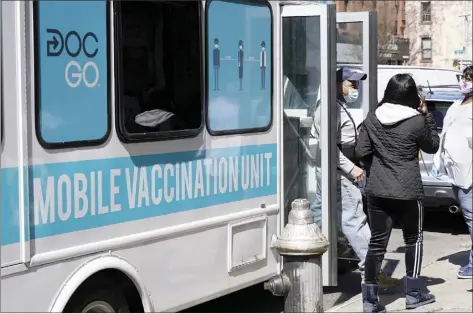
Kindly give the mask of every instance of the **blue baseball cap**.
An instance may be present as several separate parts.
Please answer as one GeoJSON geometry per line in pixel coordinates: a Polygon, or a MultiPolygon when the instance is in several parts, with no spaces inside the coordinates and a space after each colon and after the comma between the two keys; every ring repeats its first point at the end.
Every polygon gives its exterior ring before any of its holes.
{"type": "Polygon", "coordinates": [[[353,81],[357,81],[364,80],[367,78],[367,74],[360,71],[355,71],[347,67],[342,67],[337,70],[336,76],[337,82],[342,82],[346,80],[353,81]]]}

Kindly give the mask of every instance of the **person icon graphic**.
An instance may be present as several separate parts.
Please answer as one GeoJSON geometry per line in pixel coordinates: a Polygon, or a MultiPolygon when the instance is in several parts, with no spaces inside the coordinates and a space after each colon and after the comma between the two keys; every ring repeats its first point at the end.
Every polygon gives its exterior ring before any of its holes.
{"type": "Polygon", "coordinates": [[[267,55],[265,49],[266,44],[265,41],[262,41],[261,44],[260,60],[261,78],[261,90],[265,90],[265,75],[266,69],[267,55]]]}
{"type": "Polygon", "coordinates": [[[213,61],[214,73],[214,91],[219,90],[219,74],[220,62],[220,58],[219,39],[214,37],[213,61]]]}
{"type": "Polygon", "coordinates": [[[243,41],[241,40],[239,40],[238,47],[239,48],[238,53],[238,65],[240,88],[239,90],[243,90],[243,66],[244,60],[243,41]]]}

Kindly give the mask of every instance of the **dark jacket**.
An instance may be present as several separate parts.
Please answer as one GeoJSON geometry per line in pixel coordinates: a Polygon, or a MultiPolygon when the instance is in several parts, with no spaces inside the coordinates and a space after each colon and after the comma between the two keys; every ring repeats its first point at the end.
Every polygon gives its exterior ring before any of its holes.
{"type": "Polygon", "coordinates": [[[416,110],[406,106],[384,103],[374,112],[370,112],[359,128],[359,136],[356,148],[356,153],[363,163],[370,166],[367,170],[367,184],[365,188],[365,194],[385,198],[408,200],[420,200],[424,198],[424,194],[419,165],[419,150],[432,154],[439,149],[439,139],[434,118],[429,114],[423,116],[416,110]]]}

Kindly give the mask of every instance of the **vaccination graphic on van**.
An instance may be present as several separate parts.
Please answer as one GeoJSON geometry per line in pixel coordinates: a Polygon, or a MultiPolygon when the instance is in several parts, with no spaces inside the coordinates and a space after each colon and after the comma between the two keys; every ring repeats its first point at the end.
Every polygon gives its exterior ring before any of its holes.
{"type": "Polygon", "coordinates": [[[214,40],[209,40],[208,54],[209,74],[208,80],[210,84],[208,94],[208,125],[210,130],[218,132],[236,130],[266,128],[271,122],[271,92],[270,83],[266,77],[266,71],[271,71],[272,55],[270,50],[265,47],[271,47],[271,11],[265,4],[257,5],[256,3],[251,11],[246,10],[246,6],[241,4],[221,1],[210,2],[208,9],[208,37],[214,40]],[[231,15],[223,13],[231,11],[231,15]]]}

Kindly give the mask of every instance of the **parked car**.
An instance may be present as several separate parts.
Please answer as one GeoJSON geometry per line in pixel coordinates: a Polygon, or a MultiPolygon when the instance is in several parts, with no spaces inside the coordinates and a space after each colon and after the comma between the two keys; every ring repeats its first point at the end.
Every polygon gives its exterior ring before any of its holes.
{"type": "Polygon", "coordinates": [[[381,100],[388,82],[393,75],[400,73],[408,73],[413,77],[417,85],[421,85],[428,86],[426,85],[436,86],[437,89],[441,87],[443,91],[458,91],[458,84],[462,73],[458,71],[450,69],[409,66],[387,65],[378,65],[378,83],[377,90],[378,100],[381,100]]]}
{"type": "MultiPolygon", "coordinates": [[[[450,184],[447,176],[444,172],[438,179],[430,174],[433,163],[433,155],[422,152],[420,154],[420,167],[424,188],[425,195],[424,206],[430,210],[439,210],[447,208],[453,213],[459,213],[458,204],[454,196],[451,184],[450,184]]],[[[444,117],[448,109],[453,102],[464,97],[458,90],[442,90],[443,86],[420,86],[425,92],[427,105],[429,112],[433,115],[437,125],[437,129],[440,135],[442,130],[444,117]]],[[[451,88],[454,86],[448,86],[451,88]]]]}

